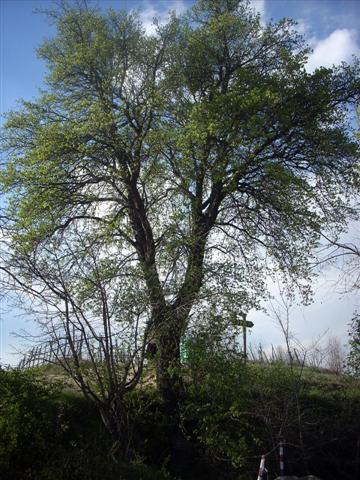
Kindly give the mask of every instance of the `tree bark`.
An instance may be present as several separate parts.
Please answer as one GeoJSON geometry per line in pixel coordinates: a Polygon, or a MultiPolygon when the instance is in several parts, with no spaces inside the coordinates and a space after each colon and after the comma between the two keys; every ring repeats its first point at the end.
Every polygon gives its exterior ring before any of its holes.
{"type": "Polygon", "coordinates": [[[131,435],[129,425],[126,419],[125,410],[125,405],[124,407],[122,396],[116,396],[113,400],[108,402],[107,404],[103,404],[100,408],[100,414],[103,424],[110,434],[113,440],[113,444],[110,453],[114,461],[116,462],[124,460],[128,460],[131,456],[130,446],[131,442],[131,435]]]}
{"type": "Polygon", "coordinates": [[[149,349],[157,351],[154,356],[155,360],[158,387],[164,402],[164,407],[167,415],[174,418],[178,417],[178,407],[184,392],[181,375],[180,350],[180,343],[186,328],[189,314],[196,300],[203,283],[203,269],[207,237],[216,219],[219,207],[223,197],[222,186],[218,183],[214,183],[205,212],[203,212],[202,195],[200,188],[197,197],[192,204],[192,234],[193,242],[190,249],[187,261],[187,266],[183,282],[179,289],[177,297],[171,305],[166,302],[156,263],[156,248],[152,228],[149,221],[143,199],[140,194],[137,187],[137,174],[128,179],[127,190],[130,217],[135,240],[134,244],[141,264],[152,308],[152,318],[149,326],[150,342],[155,344],[155,348],[149,349]]]}
{"type": "Polygon", "coordinates": [[[179,406],[184,394],[184,390],[181,373],[180,350],[180,345],[183,329],[177,322],[176,316],[175,312],[170,310],[169,315],[165,322],[158,328],[156,341],[157,345],[156,364],[156,368],[157,384],[164,403],[164,409],[165,413],[169,418],[173,418],[174,421],[178,420],[179,406]]]}

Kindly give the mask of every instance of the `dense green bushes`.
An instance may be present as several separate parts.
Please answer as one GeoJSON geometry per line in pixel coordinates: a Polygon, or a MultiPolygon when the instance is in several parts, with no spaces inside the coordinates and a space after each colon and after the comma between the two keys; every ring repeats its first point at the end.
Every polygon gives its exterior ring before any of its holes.
{"type": "MultiPolygon", "coordinates": [[[[356,380],[280,364],[269,365],[253,364],[244,365],[243,360],[235,352],[204,348],[200,342],[189,347],[188,363],[184,368],[186,395],[181,407],[181,430],[188,446],[184,454],[175,456],[169,438],[170,426],[164,416],[160,399],[154,387],[137,389],[126,397],[126,408],[131,428],[130,447],[132,456],[127,465],[115,463],[111,456],[112,442],[102,425],[96,409],[75,392],[64,394],[61,385],[47,385],[34,372],[0,371],[0,470],[2,480],[111,480],[159,480],[171,479],[244,480],[254,478],[259,464],[258,456],[273,449],[281,437],[286,440],[286,473],[300,475],[312,473],[324,478],[352,479],[359,471],[360,398],[359,384],[356,380]]],[[[278,472],[278,461],[274,452],[268,456],[267,464],[273,476],[278,472]]]]}
{"type": "Polygon", "coordinates": [[[354,314],[352,321],[350,325],[349,336],[349,343],[350,349],[347,356],[346,367],[348,371],[354,376],[360,379],[360,312],[356,311],[354,314]]]}
{"type": "MultiPolygon", "coordinates": [[[[31,374],[27,375],[17,372],[1,371],[0,392],[0,430],[1,434],[0,459],[2,474],[9,478],[14,471],[18,475],[30,469],[36,472],[38,464],[42,461],[46,464],[50,461],[47,457],[50,453],[48,442],[51,437],[52,426],[51,421],[56,419],[55,405],[51,400],[54,394],[52,390],[36,384],[35,380],[31,374]]],[[[29,470],[28,475],[32,475],[29,470]]]]}
{"type": "Polygon", "coordinates": [[[109,479],[114,477],[115,470],[110,462],[108,453],[111,445],[107,435],[98,419],[97,411],[76,394],[67,395],[62,393],[61,385],[47,384],[40,380],[38,372],[0,371],[0,471],[2,480],[46,480],[109,479]]]}
{"type": "MultiPolygon", "coordinates": [[[[287,443],[286,452],[287,474],[302,475],[313,473],[321,478],[353,479],[360,472],[360,382],[354,378],[321,372],[299,365],[290,366],[283,363],[265,364],[250,363],[246,365],[236,352],[227,348],[209,348],[209,342],[199,336],[189,347],[188,375],[191,380],[188,384],[187,409],[184,418],[188,421],[192,418],[192,432],[211,458],[218,458],[226,467],[233,466],[233,478],[252,479],[259,465],[259,455],[271,451],[282,439],[287,443]]],[[[268,469],[275,475],[278,471],[279,462],[275,452],[267,458],[268,469]]]]}
{"type": "Polygon", "coordinates": [[[127,464],[115,462],[112,453],[113,443],[101,422],[99,414],[95,407],[87,402],[76,392],[64,392],[63,385],[45,382],[47,372],[43,370],[22,371],[0,370],[0,476],[1,480],[154,480],[169,479],[162,454],[155,455],[155,450],[150,450],[148,458],[154,455],[153,466],[144,464],[141,455],[134,450],[135,445],[140,452],[144,452],[148,439],[158,446],[158,434],[162,429],[161,420],[154,414],[159,404],[155,392],[144,393],[138,392],[127,399],[128,414],[133,417],[133,429],[139,427],[142,421],[144,426],[140,436],[134,430],[132,439],[133,455],[132,460],[127,464]],[[153,430],[159,420],[157,431],[153,430]]]}

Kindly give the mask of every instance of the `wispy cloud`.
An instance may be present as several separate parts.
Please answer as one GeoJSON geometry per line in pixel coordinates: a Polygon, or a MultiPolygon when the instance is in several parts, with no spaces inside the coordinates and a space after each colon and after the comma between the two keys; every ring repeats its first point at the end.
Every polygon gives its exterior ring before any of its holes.
{"type": "Polygon", "coordinates": [[[266,4],[265,0],[250,0],[250,4],[253,9],[258,13],[260,14],[260,17],[263,24],[265,22],[266,12],[266,4]]]}
{"type": "Polygon", "coordinates": [[[296,20],[297,24],[295,28],[298,33],[302,35],[306,35],[309,33],[310,29],[310,25],[307,20],[306,20],[303,18],[299,18],[297,19],[296,20]]]}
{"type": "MultiPolygon", "coordinates": [[[[146,0],[138,10],[140,14],[140,18],[143,24],[145,31],[150,35],[156,32],[157,24],[162,24],[167,20],[169,13],[175,11],[177,15],[184,12],[189,8],[191,4],[185,0],[171,0],[163,2],[159,2],[146,0]]],[[[250,5],[255,11],[255,12],[260,14],[261,23],[264,25],[266,20],[266,0],[250,0],[250,5]]]]}
{"type": "Polygon", "coordinates": [[[161,24],[165,22],[168,18],[170,12],[176,12],[176,14],[180,14],[184,12],[188,7],[184,0],[173,0],[170,2],[161,3],[146,1],[139,9],[140,19],[147,34],[151,35],[156,33],[157,24],[161,24]]]}
{"type": "Polygon", "coordinates": [[[306,68],[310,73],[320,66],[329,67],[340,63],[343,61],[350,62],[353,55],[360,55],[360,49],[357,40],[357,32],[352,29],[343,28],[333,31],[329,36],[322,40],[310,39],[310,44],[313,48],[313,52],[310,56],[306,68]]]}

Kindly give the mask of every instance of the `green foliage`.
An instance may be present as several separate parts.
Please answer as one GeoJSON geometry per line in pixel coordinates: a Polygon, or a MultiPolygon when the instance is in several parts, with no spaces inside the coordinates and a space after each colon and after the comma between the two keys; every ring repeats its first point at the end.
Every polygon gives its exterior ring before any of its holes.
{"type": "MultiPolygon", "coordinates": [[[[124,334],[131,352],[140,350],[139,337],[154,338],[158,344],[158,376],[164,392],[173,398],[180,340],[189,323],[190,312],[201,312],[211,302],[232,312],[256,304],[264,294],[266,274],[276,269],[298,284],[310,276],[309,256],[323,229],[343,226],[350,209],[348,200],[358,182],[359,143],[350,135],[346,114],[348,105],[359,100],[359,62],[307,73],[304,67],[309,50],[289,19],[263,26],[246,1],[226,0],[199,0],[186,16],[172,18],[153,35],[146,35],[135,14],[76,7],[62,2],[56,16],[57,34],[39,49],[39,55],[48,65],[47,83],[40,97],[8,115],[2,142],[6,163],[0,174],[0,189],[7,197],[0,219],[7,219],[9,245],[7,267],[20,288],[38,297],[37,312],[56,312],[52,333],[63,324],[71,336],[69,325],[82,332],[84,325],[103,325],[108,338],[111,324],[124,334]]],[[[224,457],[234,466],[244,468],[252,449],[273,447],[273,433],[298,437],[302,384],[296,374],[279,365],[260,370],[245,366],[234,350],[207,343],[208,337],[200,335],[190,347],[188,396],[182,419],[188,433],[215,459],[224,457]]],[[[51,430],[53,410],[43,419],[45,426],[35,431],[35,418],[30,420],[23,434],[34,438],[40,452],[45,447],[39,431],[54,439],[59,432],[60,458],[65,458],[64,433],[51,430]]],[[[133,419],[143,423],[147,437],[153,430],[167,438],[166,427],[160,418],[155,428],[151,412],[158,418],[158,403],[152,401],[133,419]]],[[[102,401],[107,401],[111,385],[113,395],[126,390],[127,374],[120,371],[115,377],[96,377],[103,386],[102,401]]],[[[3,451],[5,465],[27,445],[3,419],[9,447],[3,451]]],[[[74,478],[99,458],[85,440],[77,451],[89,454],[75,466],[74,456],[69,464],[74,478]]],[[[23,403],[5,406],[21,426],[27,413],[26,394],[23,403]]],[[[29,468],[25,454],[23,471],[36,471],[36,462],[29,468]]],[[[33,399],[40,403],[47,390],[40,389],[33,399]]],[[[92,378],[84,379],[86,388],[93,387],[92,378]]],[[[209,325],[214,325],[214,316],[208,316],[209,325]]]]}
{"type": "Polygon", "coordinates": [[[52,429],[51,420],[56,417],[56,405],[50,401],[54,398],[54,389],[50,387],[45,387],[37,382],[34,376],[15,371],[9,372],[0,370],[0,396],[1,400],[0,415],[0,428],[1,436],[0,457],[1,471],[6,473],[17,465],[21,469],[22,465],[30,466],[32,462],[34,470],[43,453],[47,448],[47,441],[51,437],[52,429]]]}
{"type": "Polygon", "coordinates": [[[247,462],[247,457],[252,455],[257,450],[266,450],[264,439],[258,419],[260,414],[251,403],[249,392],[250,386],[254,386],[255,377],[253,369],[245,364],[242,357],[226,350],[213,350],[208,348],[208,344],[201,339],[190,342],[188,366],[188,374],[190,378],[188,389],[189,396],[184,413],[185,424],[198,441],[203,445],[211,458],[226,458],[229,463],[235,467],[244,467],[247,462]]]}
{"type": "MultiPolygon", "coordinates": [[[[242,358],[226,348],[209,348],[210,343],[200,336],[189,342],[189,353],[187,369],[187,390],[188,396],[183,408],[183,425],[190,438],[196,438],[213,461],[220,458],[231,479],[236,477],[235,471],[243,478],[252,478],[258,466],[257,456],[273,449],[281,438],[288,443],[286,454],[287,473],[299,475],[311,472],[322,478],[331,475],[351,479],[356,469],[356,449],[357,433],[360,426],[360,400],[358,383],[344,377],[340,380],[334,375],[329,376],[301,366],[290,366],[282,363],[264,364],[244,363],[242,358]]],[[[275,455],[270,455],[266,463],[272,472],[277,472],[278,464],[275,455]]]]}
{"type": "Polygon", "coordinates": [[[186,343],[188,355],[187,361],[184,367],[187,391],[187,398],[182,411],[184,427],[190,438],[195,438],[203,447],[210,458],[219,459],[226,459],[234,467],[243,467],[252,448],[259,447],[261,442],[254,427],[254,420],[250,415],[238,416],[239,412],[247,410],[247,403],[248,389],[251,382],[250,371],[233,342],[235,337],[224,342],[224,338],[221,334],[225,324],[218,320],[210,331],[206,328],[189,337],[186,343]]]}
{"type": "Polygon", "coordinates": [[[360,409],[359,382],[352,379],[343,378],[341,382],[336,382],[336,375],[333,375],[333,380],[321,384],[313,383],[301,398],[302,431],[304,444],[303,453],[298,461],[304,463],[308,470],[318,474],[319,478],[339,478],[350,479],[355,476],[358,468],[358,454],[357,445],[360,428],[360,409]]]}
{"type": "Polygon", "coordinates": [[[1,478],[5,480],[79,480],[85,478],[92,480],[113,478],[117,469],[109,456],[111,442],[100,421],[97,411],[80,397],[61,393],[62,386],[45,383],[38,374],[33,372],[9,371],[0,370],[0,462],[1,478]]]}
{"type": "Polygon", "coordinates": [[[347,357],[346,362],[347,371],[352,375],[360,378],[360,313],[356,312],[352,320],[349,333],[349,342],[350,350],[347,357]]]}
{"type": "Polygon", "coordinates": [[[0,468],[2,480],[109,480],[116,479],[129,480],[165,480],[170,478],[166,468],[166,461],[160,448],[161,444],[166,450],[165,419],[161,414],[159,396],[154,390],[147,393],[135,392],[127,397],[127,407],[133,429],[133,442],[136,447],[132,460],[127,463],[116,462],[111,455],[112,447],[112,440],[102,424],[97,409],[76,393],[64,393],[62,384],[48,383],[44,378],[47,372],[34,370],[25,372],[0,370],[0,468]],[[146,464],[142,458],[147,458],[146,464]]]}
{"type": "MultiPolygon", "coordinates": [[[[271,450],[281,435],[289,444],[286,448],[286,473],[300,475],[310,471],[321,478],[334,477],[349,480],[353,478],[356,467],[356,444],[360,423],[359,413],[360,407],[359,382],[349,377],[341,377],[284,365],[246,364],[233,354],[206,349],[201,352],[201,342],[194,341],[189,348],[189,363],[186,369],[186,395],[181,408],[182,431],[188,441],[187,457],[175,458],[170,444],[171,426],[164,414],[162,399],[154,387],[137,389],[125,396],[125,406],[131,430],[132,461],[115,464],[109,453],[113,445],[102,426],[97,411],[78,395],[61,393],[60,386],[48,385],[32,372],[0,371],[0,458],[1,478],[5,480],[97,480],[130,479],[138,480],[197,479],[220,480],[251,479],[256,475],[260,454],[271,450]]],[[[278,464],[274,455],[269,455],[267,464],[273,474],[277,471],[278,464]]]]}
{"type": "MultiPolygon", "coordinates": [[[[6,154],[6,166],[0,175],[0,183],[8,199],[7,217],[12,217],[12,247],[17,254],[34,252],[41,257],[59,229],[72,244],[76,224],[82,219],[82,234],[111,244],[114,254],[121,258],[124,251],[135,253],[138,270],[131,271],[137,288],[161,297],[147,302],[154,304],[164,303],[167,295],[181,298],[185,305],[195,304],[200,289],[206,282],[219,297],[223,294],[224,276],[235,261],[242,274],[240,280],[227,287],[235,296],[241,291],[264,293],[263,272],[270,264],[261,261],[258,249],[260,244],[281,268],[295,280],[308,275],[308,255],[322,228],[334,223],[342,223],[349,208],[344,196],[351,191],[357,176],[358,145],[348,133],[345,114],[347,105],[358,98],[359,64],[307,73],[304,67],[309,50],[289,18],[264,26],[245,1],[202,1],[196,3],[186,16],[170,19],[167,25],[159,28],[156,36],[145,35],[138,18],[132,13],[77,8],[71,3],[55,14],[57,34],[39,49],[39,55],[48,65],[47,88],[35,102],[23,102],[21,110],[10,113],[4,129],[3,148],[6,154]],[[221,261],[215,261],[207,247],[218,238],[224,252],[221,261]],[[151,290],[158,283],[155,272],[167,281],[164,289],[151,290]]],[[[28,268],[15,253],[21,273],[28,268]]],[[[79,257],[79,246],[74,243],[71,250],[79,257]]]]}

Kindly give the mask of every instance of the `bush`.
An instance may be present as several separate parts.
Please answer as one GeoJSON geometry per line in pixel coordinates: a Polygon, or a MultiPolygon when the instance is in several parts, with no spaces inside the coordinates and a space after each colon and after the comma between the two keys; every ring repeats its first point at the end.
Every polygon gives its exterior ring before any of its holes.
{"type": "Polygon", "coordinates": [[[25,470],[30,479],[41,464],[48,463],[50,452],[48,448],[48,441],[52,436],[54,429],[53,423],[56,418],[57,407],[55,402],[51,401],[55,395],[55,387],[45,387],[38,382],[33,374],[16,371],[8,371],[0,370],[0,436],[1,440],[0,447],[0,462],[3,478],[20,478],[20,474],[25,470]]]}
{"type": "Polygon", "coordinates": [[[109,453],[111,444],[95,409],[76,394],[63,395],[61,385],[47,384],[33,371],[22,372],[17,370],[9,371],[0,370],[0,470],[2,480],[47,480],[108,479],[113,478],[113,462],[109,461],[109,453]]]}
{"type": "MultiPolygon", "coordinates": [[[[188,343],[188,362],[186,367],[188,396],[183,411],[183,423],[190,438],[195,438],[202,446],[215,468],[220,463],[223,467],[222,475],[227,470],[228,478],[253,479],[259,464],[259,455],[273,450],[282,438],[286,443],[286,474],[295,475],[315,474],[322,478],[352,479],[360,465],[356,446],[359,442],[358,433],[360,429],[360,392],[358,382],[344,377],[326,375],[305,367],[288,365],[280,362],[271,364],[244,363],[241,355],[231,349],[219,347],[213,349],[210,343],[200,336],[188,343]]],[[[267,459],[267,466],[273,475],[279,474],[276,450],[267,459]]]]}
{"type": "Polygon", "coordinates": [[[156,413],[158,404],[158,398],[155,392],[137,392],[127,397],[127,408],[134,430],[134,447],[141,453],[145,451],[148,455],[145,463],[140,455],[134,454],[134,460],[126,464],[115,462],[111,455],[112,441],[101,421],[97,408],[75,392],[64,393],[62,384],[49,384],[44,379],[44,371],[0,370],[0,464],[1,480],[157,480],[164,480],[169,478],[160,456],[162,423],[160,412],[156,413]]]}
{"type": "MultiPolygon", "coordinates": [[[[359,465],[357,446],[360,427],[360,382],[350,377],[331,375],[281,364],[244,364],[242,357],[230,349],[212,348],[201,337],[188,344],[188,363],[183,367],[187,394],[181,406],[181,428],[188,442],[186,453],[189,458],[174,456],[169,440],[170,425],[164,415],[161,400],[155,387],[137,389],[124,397],[129,423],[132,427],[132,461],[126,465],[113,462],[110,454],[112,442],[101,422],[96,408],[74,392],[64,395],[61,386],[48,385],[33,372],[6,371],[0,370],[0,471],[2,480],[177,480],[245,480],[254,478],[259,465],[258,456],[273,449],[281,435],[288,444],[286,448],[286,473],[297,475],[314,474],[321,478],[339,478],[346,480],[354,478],[359,465]]],[[[267,457],[267,466],[274,477],[278,472],[278,461],[273,453],[267,457]]]]}
{"type": "Polygon", "coordinates": [[[245,412],[247,408],[247,392],[250,380],[250,370],[244,362],[242,355],[234,349],[217,341],[219,337],[214,338],[205,331],[201,334],[189,339],[187,343],[188,357],[185,369],[187,381],[187,398],[182,412],[184,429],[190,438],[194,439],[201,444],[214,468],[220,463],[222,467],[222,476],[228,471],[228,475],[232,475],[237,468],[245,465],[247,457],[255,445],[259,445],[260,440],[257,434],[252,417],[244,415],[240,417],[238,412],[245,412]]]}
{"type": "Polygon", "coordinates": [[[355,311],[355,314],[350,325],[349,338],[349,343],[350,349],[346,360],[346,366],[348,373],[360,379],[360,313],[355,311]]]}

